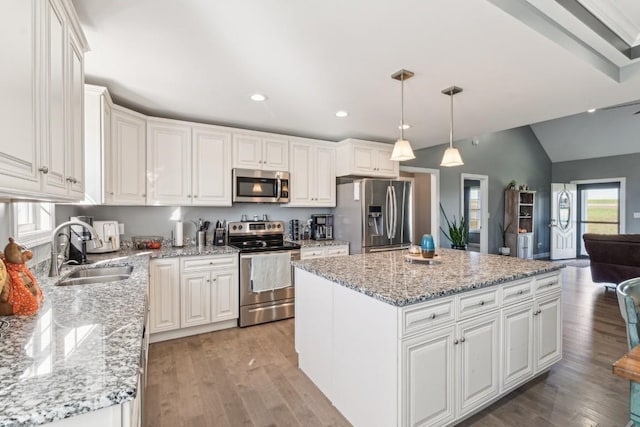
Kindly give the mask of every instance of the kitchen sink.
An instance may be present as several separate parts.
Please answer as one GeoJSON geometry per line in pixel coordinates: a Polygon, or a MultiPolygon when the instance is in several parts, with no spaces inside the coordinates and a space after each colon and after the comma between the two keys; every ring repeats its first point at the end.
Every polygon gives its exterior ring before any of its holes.
{"type": "Polygon", "coordinates": [[[125,266],[98,267],[94,268],[77,270],[57,282],[56,285],[61,286],[87,284],[112,282],[129,278],[134,266],[125,266]]]}

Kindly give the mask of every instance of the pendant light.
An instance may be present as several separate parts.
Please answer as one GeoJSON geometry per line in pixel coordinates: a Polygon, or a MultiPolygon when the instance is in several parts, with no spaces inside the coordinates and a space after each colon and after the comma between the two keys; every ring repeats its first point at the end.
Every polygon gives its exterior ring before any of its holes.
{"type": "Polygon", "coordinates": [[[404,100],[404,80],[411,78],[414,74],[413,72],[403,69],[401,69],[390,76],[394,79],[401,81],[401,110],[400,133],[400,138],[396,141],[391,155],[390,160],[395,161],[403,161],[410,160],[415,158],[410,142],[404,139],[404,118],[403,114],[404,100]]]}
{"type": "Polygon", "coordinates": [[[464,163],[462,160],[458,149],[453,147],[453,96],[458,93],[462,92],[462,88],[456,86],[452,86],[448,88],[443,90],[442,89],[442,93],[450,96],[450,143],[449,148],[447,148],[445,152],[440,166],[449,167],[464,165],[464,163]]]}

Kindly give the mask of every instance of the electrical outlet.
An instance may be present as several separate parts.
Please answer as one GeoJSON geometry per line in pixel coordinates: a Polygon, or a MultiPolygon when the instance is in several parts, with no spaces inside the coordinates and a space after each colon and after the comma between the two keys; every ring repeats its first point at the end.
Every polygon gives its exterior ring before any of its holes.
{"type": "Polygon", "coordinates": [[[640,219],[640,212],[634,212],[633,214],[633,218],[636,219],[640,219]]]}
{"type": "Polygon", "coordinates": [[[542,247],[542,242],[538,242],[538,248],[542,247]]]}
{"type": "Polygon", "coordinates": [[[119,234],[122,235],[124,234],[124,225],[123,223],[119,223],[118,225],[119,229],[119,234]]]}

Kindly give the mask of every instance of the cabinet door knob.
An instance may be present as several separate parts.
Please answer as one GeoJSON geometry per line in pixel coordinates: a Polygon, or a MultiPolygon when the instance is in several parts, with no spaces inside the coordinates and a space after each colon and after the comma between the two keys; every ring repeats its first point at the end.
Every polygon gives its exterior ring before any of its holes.
{"type": "Polygon", "coordinates": [[[112,192],[108,193],[112,196],[114,195],[114,192],[112,192]]]}
{"type": "Polygon", "coordinates": [[[216,280],[216,278],[214,278],[211,280],[215,282],[216,280]]]}
{"type": "Polygon", "coordinates": [[[49,172],[49,168],[47,166],[43,166],[38,169],[38,171],[39,171],[44,174],[47,174],[49,172]]]}
{"type": "Polygon", "coordinates": [[[66,181],[69,182],[73,183],[73,178],[69,176],[69,177],[66,178],[66,181]]]}
{"type": "Polygon", "coordinates": [[[198,195],[195,195],[192,197],[197,198],[198,198],[198,195]]]}
{"type": "Polygon", "coordinates": [[[464,343],[466,340],[463,336],[460,340],[461,343],[464,343]]]}
{"type": "Polygon", "coordinates": [[[457,345],[459,343],[458,339],[455,339],[453,342],[454,345],[457,345]]]}

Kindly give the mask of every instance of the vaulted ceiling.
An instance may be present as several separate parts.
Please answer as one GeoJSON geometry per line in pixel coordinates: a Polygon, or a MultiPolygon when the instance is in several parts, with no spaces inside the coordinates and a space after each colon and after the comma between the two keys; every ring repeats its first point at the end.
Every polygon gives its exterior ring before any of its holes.
{"type": "MultiPolygon", "coordinates": [[[[640,9],[634,0],[605,1],[601,0],[330,0],[319,2],[276,0],[73,0],[91,47],[85,62],[87,82],[106,85],[116,102],[154,115],[335,140],[353,137],[388,142],[397,140],[400,115],[400,83],[389,76],[403,67],[416,74],[405,83],[405,119],[412,127],[404,132],[416,149],[441,144],[449,139],[449,98],[440,91],[454,84],[464,89],[454,97],[455,140],[553,119],[554,126],[532,125],[552,161],[568,160],[575,148],[581,148],[579,159],[628,152],[628,144],[612,144],[591,153],[589,147],[570,147],[565,138],[558,138],[561,118],[640,98],[640,65],[637,50],[640,31],[640,9]],[[263,93],[269,98],[263,103],[248,99],[252,93],[263,93]],[[350,113],[345,119],[334,116],[339,109],[350,113]]],[[[634,127],[640,119],[622,108],[608,111],[621,114],[634,127]]],[[[568,121],[568,125],[577,126],[587,122],[568,121]]]]}

